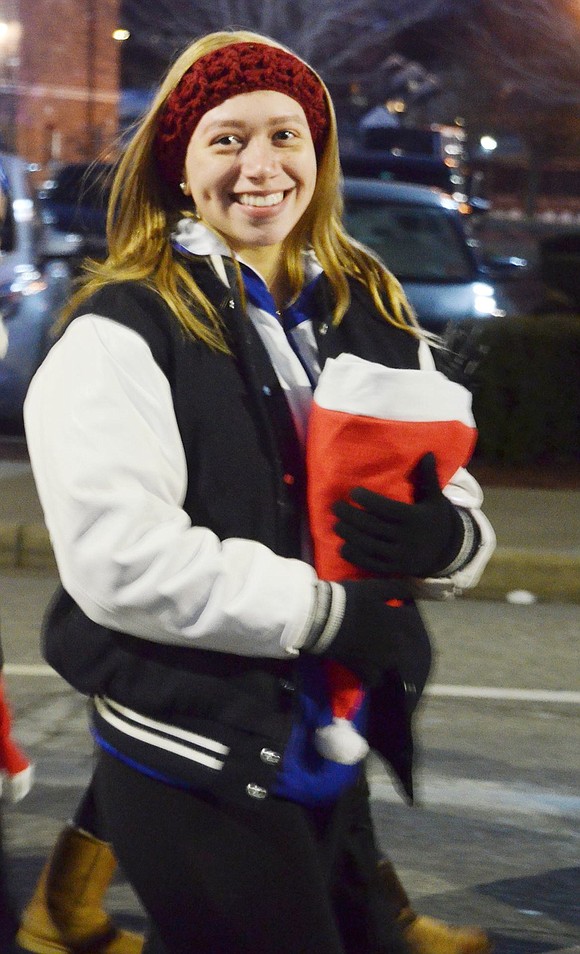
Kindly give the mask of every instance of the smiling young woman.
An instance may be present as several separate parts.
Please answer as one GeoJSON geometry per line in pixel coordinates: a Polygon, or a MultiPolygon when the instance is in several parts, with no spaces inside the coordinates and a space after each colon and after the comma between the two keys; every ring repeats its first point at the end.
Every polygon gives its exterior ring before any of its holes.
{"type": "MultiPolygon", "coordinates": [[[[363,567],[369,547],[379,567],[374,578],[344,581],[319,577],[314,568],[306,502],[306,436],[317,382],[327,360],[345,354],[418,375],[428,347],[396,280],[373,255],[349,238],[342,225],[337,134],[331,99],[318,75],[298,57],[263,36],[240,32],[212,34],[193,43],[173,66],[119,165],[109,208],[107,261],[94,267],[72,301],[61,334],[33,381],[24,411],[30,456],[63,584],[47,617],[43,642],[48,660],[72,686],[92,697],[92,730],[99,751],[93,787],[99,816],[152,924],[147,954],[272,954],[409,954],[409,934],[399,919],[395,891],[380,877],[363,764],[318,752],[316,731],[331,722],[327,661],[349,668],[363,684],[356,728],[393,767],[411,794],[412,713],[430,669],[429,639],[412,596],[411,578],[421,576],[423,590],[474,585],[493,547],[493,533],[481,511],[480,487],[462,470],[442,489],[429,453],[418,462],[414,501],[404,505],[382,494],[366,494],[362,510],[343,501],[339,527],[354,564],[363,567]]],[[[486,939],[464,948],[450,937],[442,952],[485,951],[486,939]]]]}

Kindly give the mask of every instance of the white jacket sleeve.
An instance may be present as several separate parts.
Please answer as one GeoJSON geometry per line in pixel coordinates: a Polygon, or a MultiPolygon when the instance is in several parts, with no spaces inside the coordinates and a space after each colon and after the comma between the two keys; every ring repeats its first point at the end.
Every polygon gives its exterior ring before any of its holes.
{"type": "Polygon", "coordinates": [[[456,572],[446,577],[428,579],[416,582],[418,597],[441,599],[460,594],[462,590],[473,587],[478,583],[489,560],[495,549],[496,539],[493,528],[481,509],[483,501],[483,493],[477,481],[464,468],[460,468],[443,489],[443,493],[455,505],[469,511],[479,530],[480,541],[477,549],[469,562],[456,572]]]}
{"type": "Polygon", "coordinates": [[[283,658],[298,651],[308,631],[315,603],[317,578],[308,563],[280,557],[258,542],[242,539],[221,540],[208,528],[193,526],[182,507],[187,485],[186,461],[174,413],[169,384],[140,334],[113,321],[93,314],[77,318],[57,342],[34,377],[25,404],[25,426],[32,468],[63,585],[94,622],[152,640],[240,654],[283,658]]]}

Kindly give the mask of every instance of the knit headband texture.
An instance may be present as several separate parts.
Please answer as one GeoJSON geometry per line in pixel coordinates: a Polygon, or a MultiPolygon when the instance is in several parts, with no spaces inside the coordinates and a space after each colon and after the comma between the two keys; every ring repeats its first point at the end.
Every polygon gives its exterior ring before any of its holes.
{"type": "Polygon", "coordinates": [[[264,44],[243,42],[231,44],[206,54],[191,66],[168,97],[159,117],[154,146],[154,152],[159,173],[169,185],[178,185],[183,176],[186,153],[192,134],[203,115],[233,96],[259,90],[271,90],[286,94],[302,106],[311,132],[317,156],[321,154],[328,130],[329,120],[324,90],[319,80],[310,68],[295,56],[281,49],[264,44]]]}

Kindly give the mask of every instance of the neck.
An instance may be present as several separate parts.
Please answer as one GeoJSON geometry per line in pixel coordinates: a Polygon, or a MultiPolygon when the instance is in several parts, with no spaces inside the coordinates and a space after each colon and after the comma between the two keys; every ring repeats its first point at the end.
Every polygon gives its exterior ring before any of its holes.
{"type": "Polygon", "coordinates": [[[279,275],[271,282],[267,282],[269,290],[279,311],[282,311],[288,303],[290,296],[290,289],[286,273],[279,275]]]}
{"type": "Polygon", "coordinates": [[[262,248],[240,249],[238,253],[241,260],[258,272],[264,280],[278,308],[283,308],[288,300],[289,290],[286,272],[282,265],[282,250],[281,246],[271,247],[262,248]]]}

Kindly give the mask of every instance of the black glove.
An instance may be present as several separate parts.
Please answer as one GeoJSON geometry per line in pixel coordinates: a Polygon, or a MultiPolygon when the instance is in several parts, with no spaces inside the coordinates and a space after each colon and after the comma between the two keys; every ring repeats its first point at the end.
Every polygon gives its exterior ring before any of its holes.
{"type": "MultiPolygon", "coordinates": [[[[344,611],[331,642],[326,641],[323,633],[317,645],[311,646],[307,651],[336,660],[352,670],[368,687],[377,684],[386,669],[398,669],[402,658],[406,658],[409,652],[409,642],[416,632],[417,613],[413,604],[387,605],[388,600],[406,600],[410,595],[409,586],[400,580],[374,580],[341,581],[345,596],[344,611]]],[[[329,620],[337,610],[336,605],[339,600],[335,589],[332,599],[332,607],[329,620]]]]}
{"type": "Polygon", "coordinates": [[[354,488],[350,495],[359,508],[345,501],[338,502],[332,510],[340,518],[334,530],[346,541],[341,549],[342,556],[357,567],[382,575],[399,574],[424,578],[435,575],[452,563],[462,547],[465,531],[465,525],[456,507],[443,495],[437,477],[434,454],[428,452],[419,461],[412,475],[415,502],[409,505],[360,487],[354,488]]]}

